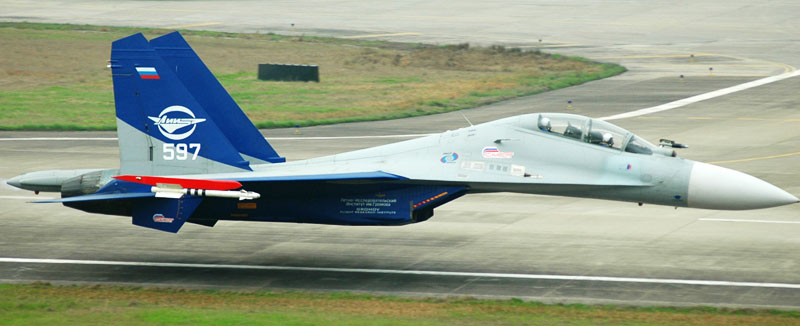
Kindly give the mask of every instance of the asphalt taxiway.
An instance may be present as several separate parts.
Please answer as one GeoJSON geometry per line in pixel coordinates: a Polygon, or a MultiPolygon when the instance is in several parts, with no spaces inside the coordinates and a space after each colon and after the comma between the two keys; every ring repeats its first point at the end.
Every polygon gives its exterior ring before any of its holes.
{"type": "MultiPolygon", "coordinates": [[[[214,229],[188,224],[176,235],[132,226],[127,218],[82,213],[58,205],[28,204],[35,196],[0,183],[0,282],[102,283],[194,287],[355,291],[430,296],[514,297],[549,302],[568,302],[769,307],[792,309],[800,308],[800,205],[741,212],[695,210],[592,200],[499,193],[467,196],[441,207],[428,222],[400,227],[351,227],[235,222],[220,222],[214,229]]],[[[207,24],[195,28],[240,31],[267,31],[389,38],[417,41],[495,43],[543,49],[621,63],[631,71],[613,78],[461,112],[474,123],[530,112],[570,112],[599,118],[655,106],[793,71],[800,45],[791,32],[800,29],[795,3],[739,4],[719,1],[691,5],[610,3],[592,6],[591,17],[570,10],[585,10],[579,0],[542,5],[466,3],[446,10],[436,3],[384,4],[381,12],[355,5],[319,3],[316,12],[302,12],[291,3],[279,3],[256,17],[258,10],[214,12],[219,3],[197,2],[190,11],[184,2],[149,2],[11,1],[0,3],[0,19],[165,27],[157,9],[170,12],[175,25],[207,24]],[[137,10],[152,13],[142,19],[137,10]]],[[[794,77],[655,113],[613,122],[652,141],[667,137],[692,146],[678,152],[681,156],[748,172],[800,197],[800,78],[794,77]]],[[[0,179],[35,170],[119,166],[114,132],[0,132],[0,179]],[[92,140],[55,140],[63,137],[108,138],[92,140]]],[[[263,131],[278,152],[292,161],[403,140],[409,135],[431,133],[466,126],[460,112],[426,117],[303,128],[299,136],[291,129],[263,131]]],[[[260,6],[257,2],[225,2],[227,8],[260,6]]]]}

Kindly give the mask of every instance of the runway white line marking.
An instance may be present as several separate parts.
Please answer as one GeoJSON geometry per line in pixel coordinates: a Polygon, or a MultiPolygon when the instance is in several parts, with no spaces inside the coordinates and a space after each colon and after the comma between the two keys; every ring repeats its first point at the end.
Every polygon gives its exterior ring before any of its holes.
{"type": "MultiPolygon", "coordinates": [[[[265,137],[265,139],[272,140],[325,140],[348,139],[362,139],[385,138],[415,138],[435,135],[435,133],[429,134],[409,134],[387,135],[352,136],[330,136],[308,137],[265,137]]],[[[67,137],[29,137],[27,138],[0,138],[0,141],[79,141],[83,140],[90,141],[116,141],[119,139],[115,137],[100,138],[78,137],[73,138],[67,137]]]]}
{"type": "Polygon", "coordinates": [[[99,140],[100,141],[115,141],[119,139],[115,137],[102,138],[100,137],[93,138],[87,137],[29,137],[27,138],[0,138],[0,141],[78,141],[82,140],[95,141],[99,140]]]}
{"type": "Polygon", "coordinates": [[[758,223],[781,224],[800,224],[800,221],[787,221],[767,220],[763,220],[741,219],[734,219],[712,218],[701,218],[697,220],[700,221],[724,222],[754,223],[758,223]]]}
{"type": "Polygon", "coordinates": [[[768,77],[745,83],[690,97],[656,106],[619,114],[599,118],[599,120],[613,120],[622,119],[645,115],[669,110],[681,107],[698,102],[744,90],[791,78],[800,75],[800,71],[791,72],[768,77]]]}
{"type": "Polygon", "coordinates": [[[363,136],[341,136],[319,137],[269,137],[265,139],[272,140],[323,140],[346,139],[360,139],[383,138],[415,138],[428,136],[437,134],[435,133],[428,134],[411,134],[389,135],[363,136]]]}
{"type": "Polygon", "coordinates": [[[200,27],[216,25],[222,24],[222,22],[205,22],[201,23],[197,23],[181,25],[178,25],[163,27],[165,29],[182,29],[196,27],[200,27]]]}
{"type": "Polygon", "coordinates": [[[413,270],[369,269],[349,268],[298,267],[286,266],[271,266],[249,265],[176,263],[144,262],[116,261],[86,260],[52,259],[16,258],[0,257],[0,263],[74,264],[79,265],[100,265],[183,268],[233,269],[288,271],[334,272],[353,273],[415,275],[496,278],[582,281],[617,282],[638,283],[671,284],[720,286],[751,287],[800,289],[800,284],[782,283],[771,283],[700,280],[666,279],[622,277],[586,276],[535,274],[487,273],[431,271],[413,270]]]}
{"type": "Polygon", "coordinates": [[[400,33],[396,33],[374,34],[359,35],[347,36],[342,36],[339,38],[348,39],[355,39],[368,38],[383,37],[404,36],[421,35],[421,33],[415,32],[401,32],[400,33]]]}
{"type": "Polygon", "coordinates": [[[0,199],[16,199],[35,200],[46,200],[55,199],[52,197],[32,196],[0,196],[0,199]]]}

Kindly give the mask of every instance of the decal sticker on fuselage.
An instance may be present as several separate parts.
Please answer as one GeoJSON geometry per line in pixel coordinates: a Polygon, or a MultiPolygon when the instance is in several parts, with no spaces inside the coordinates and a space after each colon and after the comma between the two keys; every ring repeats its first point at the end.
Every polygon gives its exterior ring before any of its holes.
{"type": "Polygon", "coordinates": [[[503,164],[489,163],[488,165],[487,172],[498,174],[505,174],[509,173],[509,165],[503,164]]]}
{"type": "Polygon", "coordinates": [[[397,203],[397,199],[393,198],[340,198],[340,202],[345,208],[339,211],[340,214],[350,214],[361,215],[359,214],[394,215],[398,213],[391,208],[397,203]]]}
{"type": "Polygon", "coordinates": [[[148,118],[154,122],[163,136],[172,140],[182,140],[188,138],[195,131],[197,124],[207,120],[203,118],[197,118],[193,112],[184,106],[175,105],[166,108],[160,113],[158,117],[148,116],[148,118]],[[186,127],[191,127],[190,129],[181,133],[175,133],[186,127]]]}
{"type": "Polygon", "coordinates": [[[240,202],[238,203],[237,204],[237,209],[256,209],[257,207],[257,203],[255,202],[240,202]]]}
{"type": "Polygon", "coordinates": [[[525,174],[525,166],[518,165],[514,165],[512,164],[511,166],[510,173],[512,176],[516,176],[523,177],[525,174]]]}
{"type": "Polygon", "coordinates": [[[165,215],[161,214],[154,214],[153,217],[153,221],[159,223],[172,223],[174,220],[174,218],[168,218],[163,216],[165,215]]]}
{"type": "Polygon", "coordinates": [[[514,152],[504,152],[500,151],[497,147],[491,146],[487,146],[482,149],[482,156],[485,158],[509,159],[514,156],[514,152]]]}
{"type": "Polygon", "coordinates": [[[447,153],[443,153],[443,155],[440,159],[440,162],[445,163],[455,163],[455,161],[457,161],[459,157],[458,153],[453,152],[449,152],[447,153]]]}
{"type": "Polygon", "coordinates": [[[154,67],[135,67],[135,68],[141,79],[160,79],[160,77],[157,71],[154,67]]]}
{"type": "MultiPolygon", "coordinates": [[[[183,106],[175,105],[166,108],[162,110],[158,117],[148,116],[158,128],[162,135],[167,138],[173,140],[182,140],[191,136],[199,123],[205,122],[206,118],[197,118],[191,110],[183,106]],[[187,130],[184,130],[188,127],[192,127],[187,130]]],[[[201,148],[201,143],[164,143],[162,150],[162,157],[165,161],[178,160],[196,160],[201,148]]]]}
{"type": "Polygon", "coordinates": [[[477,171],[483,171],[485,168],[486,163],[479,161],[463,161],[461,165],[461,168],[466,170],[477,171]]]}

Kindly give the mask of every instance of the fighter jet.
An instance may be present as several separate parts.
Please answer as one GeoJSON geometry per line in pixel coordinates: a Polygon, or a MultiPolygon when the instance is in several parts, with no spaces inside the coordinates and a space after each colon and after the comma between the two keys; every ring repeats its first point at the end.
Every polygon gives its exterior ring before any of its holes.
{"type": "Polygon", "coordinates": [[[435,208],[469,193],[509,192],[591,198],[682,207],[729,210],[755,209],[798,203],[796,197],[768,183],[741,172],[678,157],[672,148],[684,146],[666,140],[657,146],[627,130],[601,120],[572,114],[544,113],[520,115],[411,140],[329,156],[291,162],[278,155],[177,31],[149,40],[139,33],[112,42],[110,65],[113,80],[120,154],[120,169],[39,171],[8,179],[7,184],[34,191],[61,192],[61,198],[39,203],[60,203],[86,212],[131,216],[133,224],[175,233],[187,222],[213,227],[220,220],[311,223],[343,225],[401,225],[425,221],[433,216],[435,208]]]}

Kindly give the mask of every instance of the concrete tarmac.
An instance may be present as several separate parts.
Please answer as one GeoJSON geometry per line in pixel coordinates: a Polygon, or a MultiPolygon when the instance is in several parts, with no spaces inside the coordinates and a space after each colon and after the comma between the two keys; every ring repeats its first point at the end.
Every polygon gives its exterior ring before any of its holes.
{"type": "MultiPolygon", "coordinates": [[[[402,227],[350,227],[240,222],[220,222],[214,229],[188,224],[176,235],[132,226],[127,218],[83,213],[55,204],[28,204],[33,195],[0,183],[0,257],[142,262],[143,266],[74,263],[0,262],[1,282],[101,283],[216,288],[333,290],[432,296],[516,297],[547,302],[568,302],[800,308],[800,259],[800,205],[741,212],[696,210],[593,200],[502,193],[465,196],[438,209],[431,221],[402,227]],[[576,276],[671,280],[727,281],[737,285],[668,283],[500,277],[485,273],[576,276]],[[199,267],[190,264],[213,264],[319,268],[309,270],[199,267]],[[411,275],[392,271],[466,272],[471,275],[411,275]],[[385,273],[368,273],[338,269],[382,269],[385,273]],[[153,266],[147,262],[189,264],[185,266],[153,266]]],[[[236,31],[267,31],[349,36],[408,33],[378,38],[433,42],[465,42],[524,46],[622,63],[631,71],[619,77],[464,111],[473,124],[529,112],[568,112],[599,117],[650,107],[793,70],[800,45],[790,31],[800,30],[795,3],[789,1],[760,4],[709,1],[698,4],[606,2],[586,8],[580,0],[537,5],[465,2],[453,8],[437,3],[396,4],[389,2],[363,9],[356,3],[317,3],[312,13],[292,3],[271,3],[268,11],[261,2],[227,1],[223,11],[216,2],[179,2],[9,1],[0,3],[0,20],[89,23],[162,27],[220,22],[194,28],[236,31]],[[695,52],[694,63],[686,56],[695,52]]],[[[666,137],[692,146],[678,152],[682,156],[751,173],[800,197],[800,78],[792,78],[648,116],[613,121],[651,141],[666,137]]],[[[118,166],[118,150],[114,140],[6,140],[35,137],[116,137],[108,132],[0,132],[0,179],[35,170],[118,166]]],[[[264,130],[277,150],[292,161],[404,140],[394,138],[299,139],[303,137],[321,137],[424,134],[463,127],[467,122],[457,113],[407,119],[304,128],[298,137],[292,129],[264,130]]]]}

